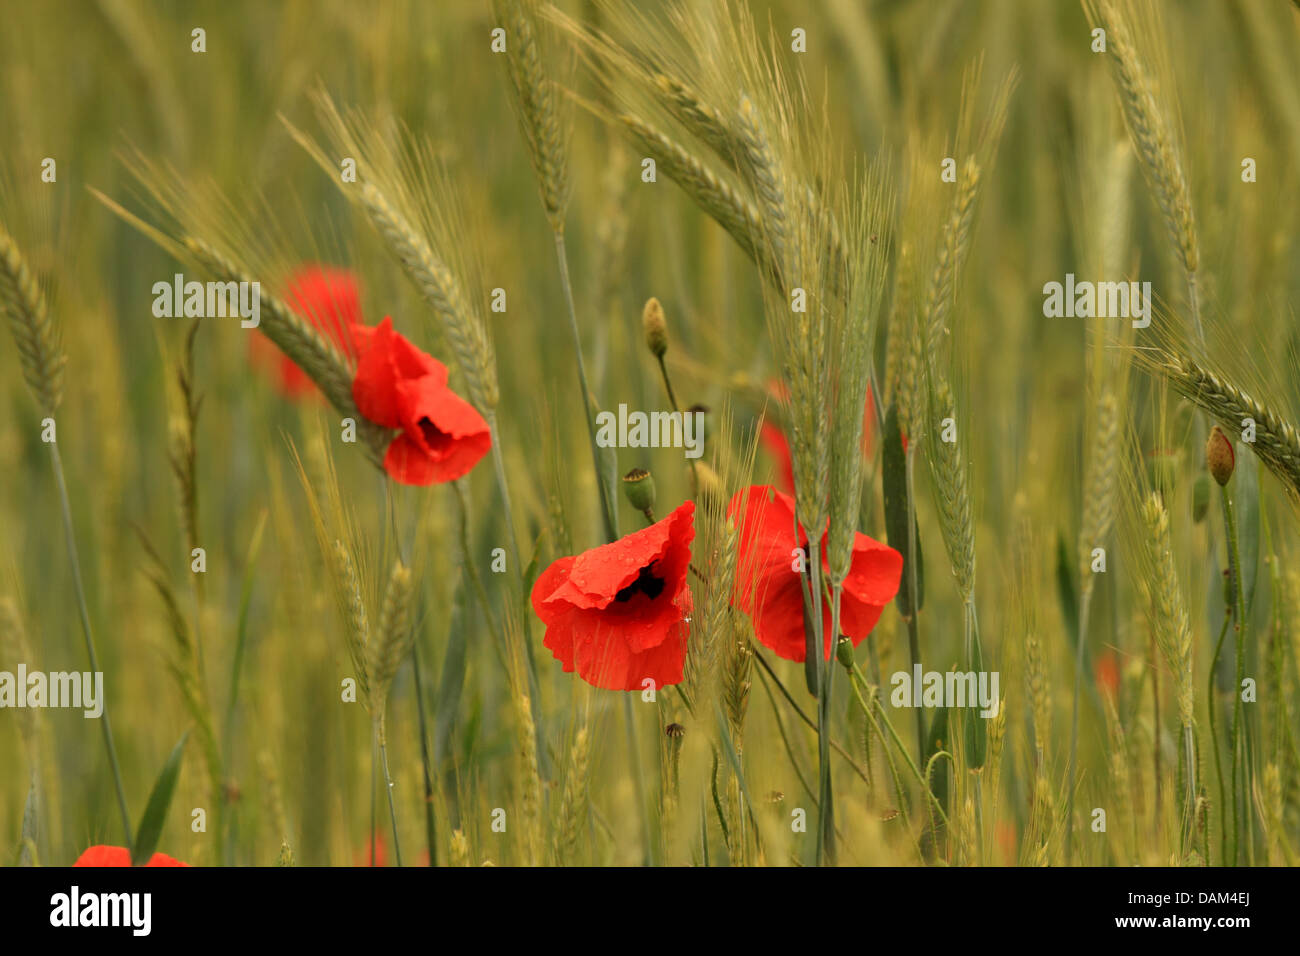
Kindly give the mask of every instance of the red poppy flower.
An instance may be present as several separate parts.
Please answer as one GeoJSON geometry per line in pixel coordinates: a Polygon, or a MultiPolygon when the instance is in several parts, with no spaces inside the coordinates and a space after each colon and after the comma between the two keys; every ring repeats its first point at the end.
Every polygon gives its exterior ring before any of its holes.
{"type": "MultiPolygon", "coordinates": [[[[760,425],[759,442],[775,464],[779,490],[791,495],[795,493],[791,450],[785,435],[779,426],[764,419],[760,425]]],[[[868,387],[864,408],[864,416],[861,443],[864,456],[870,457],[872,453],[874,428],[874,401],[872,393],[868,387]]],[[[776,400],[784,401],[788,395],[788,390],[780,380],[774,380],[768,384],[768,390],[776,400]]],[[[906,440],[904,436],[904,449],[906,452],[906,440]]]]}
{"type": "MultiPolygon", "coordinates": [[[[293,312],[307,320],[349,358],[356,358],[358,331],[362,326],[359,286],[355,277],[350,271],[312,265],[302,269],[291,278],[287,290],[287,303],[293,312]]],[[[270,368],[278,388],[289,398],[299,398],[319,393],[313,380],[259,331],[250,340],[250,353],[255,361],[270,368]]]]}
{"type": "MultiPolygon", "coordinates": [[[[796,533],[794,499],[770,486],[752,486],[735,494],[727,512],[739,527],[739,555],[732,603],[751,617],[759,641],[785,659],[802,663],[806,655],[803,590],[795,548],[802,548],[807,556],[808,537],[800,525],[796,533]]],[[[857,646],[874,627],[885,605],[897,594],[904,562],[899,552],[860,533],[855,534],[851,563],[842,593],[840,631],[857,646]]],[[[824,606],[825,654],[829,660],[833,644],[830,607],[824,606]]],[[[823,570],[827,569],[825,530],[819,547],[823,570]]]]}
{"type": "Polygon", "coordinates": [[[643,690],[649,678],[656,689],[682,681],[692,603],[687,577],[694,534],[694,502],[688,500],[661,521],[609,544],[556,561],[540,575],[532,591],[533,608],[546,625],[545,645],[568,673],[575,671],[592,686],[615,690],[643,690]]]}
{"type": "Polygon", "coordinates": [[[402,430],[387,449],[383,466],[394,480],[404,484],[427,485],[455,480],[470,471],[491,447],[489,427],[477,410],[447,387],[448,371],[440,362],[420,350],[394,330],[388,316],[377,328],[361,330],[357,336],[361,351],[352,393],[360,414],[384,427],[402,430]]]}
{"type": "MultiPolygon", "coordinates": [[[[127,867],[131,866],[129,849],[122,847],[103,845],[97,845],[89,848],[74,862],[73,867],[127,867]]],[[[188,867],[188,864],[161,853],[154,853],[145,866],[150,867],[188,867]]]]}

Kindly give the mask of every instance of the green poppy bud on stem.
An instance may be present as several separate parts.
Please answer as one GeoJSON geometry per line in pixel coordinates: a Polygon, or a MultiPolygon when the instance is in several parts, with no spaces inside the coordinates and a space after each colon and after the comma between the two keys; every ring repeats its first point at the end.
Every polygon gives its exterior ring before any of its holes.
{"type": "Polygon", "coordinates": [[[848,671],[852,673],[855,663],[853,646],[851,641],[846,637],[841,636],[837,642],[836,652],[839,663],[848,671]]]}
{"type": "Polygon", "coordinates": [[[644,306],[642,318],[646,342],[651,352],[658,358],[662,358],[668,349],[668,339],[665,316],[662,306],[657,298],[651,297],[644,306]]]}
{"type": "Polygon", "coordinates": [[[622,477],[622,481],[625,495],[634,508],[641,512],[653,523],[654,519],[653,512],[656,499],[656,491],[653,477],[646,469],[634,468],[622,477]]]}
{"type": "Polygon", "coordinates": [[[692,415],[698,413],[702,415],[701,422],[703,426],[699,437],[702,443],[707,444],[709,433],[708,423],[709,419],[709,408],[702,404],[696,403],[687,410],[687,414],[692,415]]]}
{"type": "Polygon", "coordinates": [[[1235,454],[1231,443],[1220,427],[1215,424],[1206,443],[1206,461],[1209,472],[1221,487],[1225,486],[1232,477],[1235,464],[1235,454]]]}

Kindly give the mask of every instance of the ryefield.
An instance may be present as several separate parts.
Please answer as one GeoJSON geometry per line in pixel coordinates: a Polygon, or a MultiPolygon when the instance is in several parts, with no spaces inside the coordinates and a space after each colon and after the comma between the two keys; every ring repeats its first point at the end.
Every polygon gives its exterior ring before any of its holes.
{"type": "Polygon", "coordinates": [[[181,861],[193,865],[1293,865],[1300,836],[1300,569],[1300,342],[1292,303],[1300,292],[1300,8],[1251,0],[684,2],[201,2],[56,0],[5,6],[0,34],[0,808],[0,857],[7,866],[181,861]]]}

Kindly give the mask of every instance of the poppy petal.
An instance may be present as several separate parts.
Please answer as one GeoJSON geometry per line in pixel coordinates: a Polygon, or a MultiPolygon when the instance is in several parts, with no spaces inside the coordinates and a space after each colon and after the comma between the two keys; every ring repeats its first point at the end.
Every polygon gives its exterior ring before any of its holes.
{"type": "Polygon", "coordinates": [[[405,380],[431,376],[441,384],[446,384],[447,370],[440,362],[419,350],[393,329],[390,317],[386,317],[367,337],[367,345],[359,360],[353,386],[353,398],[361,415],[386,428],[401,428],[402,400],[397,386],[405,380]]]}
{"type": "MultiPolygon", "coordinates": [[[[74,867],[131,867],[130,853],[128,848],[103,845],[88,847],[73,864],[74,867]]],[[[162,853],[154,853],[146,865],[148,867],[188,867],[189,865],[162,853]]]]}
{"type": "Polygon", "coordinates": [[[547,626],[544,643],[567,672],[575,672],[593,686],[614,690],[642,690],[649,679],[657,688],[682,681],[692,602],[687,580],[694,529],[694,502],[688,500],[659,522],[611,543],[574,556],[559,558],[538,577],[531,594],[533,607],[547,626]]]}

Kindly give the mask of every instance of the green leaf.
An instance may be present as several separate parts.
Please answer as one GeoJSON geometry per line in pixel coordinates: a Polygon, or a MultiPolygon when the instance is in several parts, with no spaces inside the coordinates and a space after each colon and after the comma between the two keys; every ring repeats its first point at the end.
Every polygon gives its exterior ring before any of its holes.
{"type": "MultiPolygon", "coordinates": [[[[618,512],[618,503],[620,499],[617,450],[613,447],[596,445],[596,454],[599,464],[597,468],[597,478],[602,498],[602,511],[607,534],[611,542],[619,537],[618,512]]],[[[589,424],[591,438],[594,446],[597,431],[595,417],[589,424]]],[[[601,412],[592,395],[591,407],[593,416],[598,417],[601,412]]]]}
{"type": "Polygon", "coordinates": [[[1063,535],[1058,534],[1057,547],[1057,565],[1056,572],[1059,598],[1066,627],[1066,631],[1072,648],[1076,648],[1079,640],[1079,612],[1075,581],[1076,577],[1075,563],[1063,535]]]}
{"type": "Polygon", "coordinates": [[[527,597],[531,592],[538,571],[541,554],[542,541],[546,536],[547,532],[544,528],[538,535],[534,543],[532,557],[523,574],[523,588],[527,602],[527,597]]]}
{"type": "Polygon", "coordinates": [[[188,734],[187,730],[167,759],[154,785],[137,830],[132,856],[132,865],[143,865],[151,859],[155,852],[176,787],[188,734]]]}
{"type": "MultiPolygon", "coordinates": [[[[904,571],[896,599],[900,614],[910,616],[913,612],[913,603],[910,592],[910,564],[908,526],[908,497],[906,467],[906,454],[903,449],[896,404],[888,410],[883,428],[882,463],[882,479],[887,543],[904,557],[904,571]]],[[[920,544],[919,527],[914,520],[914,535],[916,543],[915,567],[917,584],[916,611],[923,607],[924,592],[923,562],[920,544]]]]}

